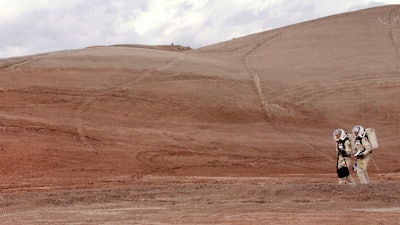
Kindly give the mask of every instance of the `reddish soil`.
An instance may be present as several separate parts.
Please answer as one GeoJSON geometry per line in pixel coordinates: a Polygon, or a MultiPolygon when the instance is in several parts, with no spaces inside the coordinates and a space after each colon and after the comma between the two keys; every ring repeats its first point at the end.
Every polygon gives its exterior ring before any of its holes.
{"type": "Polygon", "coordinates": [[[49,53],[0,60],[0,173],[2,180],[0,191],[0,224],[329,224],[400,224],[400,144],[398,135],[400,131],[400,7],[395,5],[337,15],[248,36],[194,50],[178,46],[119,45],[49,53]],[[339,186],[335,172],[336,154],[331,134],[334,129],[340,127],[350,131],[355,124],[376,128],[380,146],[373,154],[373,161],[369,168],[371,183],[367,185],[339,186]]]}

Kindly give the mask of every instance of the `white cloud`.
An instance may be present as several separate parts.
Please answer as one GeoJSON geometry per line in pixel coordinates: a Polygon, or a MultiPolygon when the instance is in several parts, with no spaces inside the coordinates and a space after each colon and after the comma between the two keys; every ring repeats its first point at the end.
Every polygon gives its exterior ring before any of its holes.
{"type": "Polygon", "coordinates": [[[321,17],[353,10],[387,4],[396,4],[394,0],[375,1],[371,0],[338,0],[334,1],[322,0],[217,0],[134,0],[115,0],[111,1],[95,0],[0,0],[0,7],[0,57],[7,57],[68,49],[81,48],[96,45],[106,45],[132,43],[143,44],[168,44],[172,42],[196,48],[267,30],[321,17]]]}

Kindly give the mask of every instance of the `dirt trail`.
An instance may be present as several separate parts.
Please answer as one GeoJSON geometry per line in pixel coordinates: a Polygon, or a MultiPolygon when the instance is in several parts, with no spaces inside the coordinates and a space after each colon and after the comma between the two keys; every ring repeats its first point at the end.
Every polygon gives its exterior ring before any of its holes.
{"type": "Polygon", "coordinates": [[[272,106],[268,101],[264,95],[263,92],[262,82],[258,73],[252,70],[249,64],[249,58],[253,52],[255,52],[260,46],[267,45],[273,42],[278,35],[267,38],[261,43],[257,43],[244,55],[243,59],[243,63],[248,73],[249,74],[255,90],[259,99],[261,108],[265,118],[268,122],[272,122],[273,120],[273,115],[272,106]]]}
{"type": "Polygon", "coordinates": [[[400,8],[394,8],[396,9],[392,9],[389,14],[389,20],[391,32],[391,39],[393,43],[393,45],[397,54],[400,63],[400,8]]]}

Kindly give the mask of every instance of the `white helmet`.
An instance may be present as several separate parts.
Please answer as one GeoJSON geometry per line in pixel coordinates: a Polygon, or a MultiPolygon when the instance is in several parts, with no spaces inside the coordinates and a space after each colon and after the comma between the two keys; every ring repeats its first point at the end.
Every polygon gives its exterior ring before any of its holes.
{"type": "Polygon", "coordinates": [[[360,125],[355,125],[357,126],[354,126],[352,130],[352,134],[356,137],[358,136],[359,137],[363,137],[365,136],[365,132],[364,128],[360,125]]]}
{"type": "Polygon", "coordinates": [[[339,129],[335,129],[333,133],[333,137],[335,141],[343,140],[342,141],[346,138],[346,133],[343,129],[337,128],[339,129]]]}

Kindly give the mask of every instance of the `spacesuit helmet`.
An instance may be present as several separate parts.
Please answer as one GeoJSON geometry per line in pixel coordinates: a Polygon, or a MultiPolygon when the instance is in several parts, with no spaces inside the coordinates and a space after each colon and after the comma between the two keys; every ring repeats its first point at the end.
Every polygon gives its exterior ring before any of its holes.
{"type": "Polygon", "coordinates": [[[352,134],[356,137],[363,137],[365,136],[365,132],[364,128],[360,125],[355,125],[357,126],[354,126],[352,130],[352,134]]]}
{"type": "Polygon", "coordinates": [[[335,141],[343,140],[342,141],[346,138],[346,132],[342,129],[338,128],[339,129],[335,129],[333,132],[333,137],[335,141]]]}

